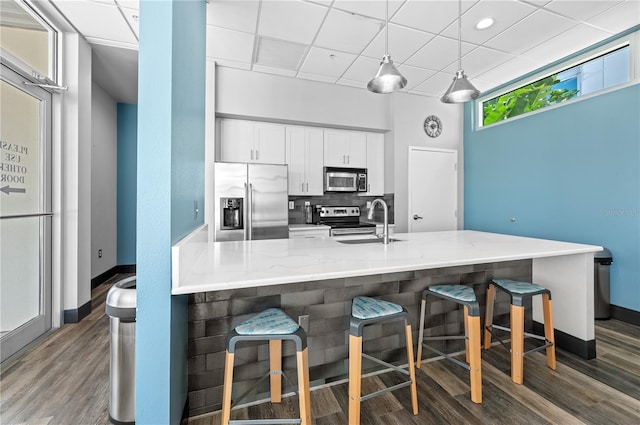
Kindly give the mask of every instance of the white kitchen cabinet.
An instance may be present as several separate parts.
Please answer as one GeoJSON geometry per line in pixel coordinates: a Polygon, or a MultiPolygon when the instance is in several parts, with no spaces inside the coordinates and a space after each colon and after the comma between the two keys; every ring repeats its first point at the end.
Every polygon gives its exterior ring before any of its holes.
{"type": "Polygon", "coordinates": [[[323,196],[323,129],[319,128],[294,126],[286,126],[286,162],[288,165],[288,175],[289,195],[298,195],[319,196],[323,196]]]}
{"type": "Polygon", "coordinates": [[[367,142],[366,133],[363,132],[331,129],[325,129],[324,134],[324,165],[332,167],[366,168],[367,156],[367,142]]]}
{"type": "Polygon", "coordinates": [[[285,129],[284,125],[279,124],[230,119],[220,119],[220,135],[219,139],[217,161],[274,164],[285,164],[285,129]]]}
{"type": "Polygon", "coordinates": [[[378,133],[366,133],[366,157],[367,179],[368,188],[366,193],[359,193],[364,196],[380,196],[384,195],[384,134],[378,133]]]}

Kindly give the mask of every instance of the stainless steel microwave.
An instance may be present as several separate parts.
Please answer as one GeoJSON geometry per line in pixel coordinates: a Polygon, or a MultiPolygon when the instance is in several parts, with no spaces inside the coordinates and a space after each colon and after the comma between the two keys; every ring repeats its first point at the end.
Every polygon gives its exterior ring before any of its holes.
{"type": "Polygon", "coordinates": [[[325,167],[324,176],[324,192],[367,192],[367,169],[339,168],[325,167]]]}

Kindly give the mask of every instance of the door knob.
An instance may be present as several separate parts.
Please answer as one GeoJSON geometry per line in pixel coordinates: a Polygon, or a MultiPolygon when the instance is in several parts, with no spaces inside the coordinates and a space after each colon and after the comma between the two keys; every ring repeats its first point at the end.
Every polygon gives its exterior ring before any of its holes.
{"type": "Polygon", "coordinates": [[[416,213],[413,217],[414,221],[415,220],[423,219],[424,218],[418,215],[416,213]]]}

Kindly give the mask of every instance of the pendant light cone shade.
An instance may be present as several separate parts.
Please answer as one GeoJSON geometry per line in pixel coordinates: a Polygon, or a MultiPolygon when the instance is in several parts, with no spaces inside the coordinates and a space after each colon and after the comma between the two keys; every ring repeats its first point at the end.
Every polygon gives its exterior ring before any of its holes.
{"type": "Polygon", "coordinates": [[[386,5],[385,34],[385,53],[380,64],[378,71],[374,78],[368,83],[367,88],[374,93],[385,94],[404,88],[407,83],[407,79],[403,76],[400,73],[394,65],[388,52],[388,0],[387,0],[386,5]]]}
{"type": "Polygon", "coordinates": [[[475,88],[465,75],[463,70],[461,69],[457,71],[452,83],[440,100],[444,103],[462,103],[480,96],[480,91],[475,88]]]}
{"type": "Polygon", "coordinates": [[[461,37],[462,19],[461,0],[458,0],[458,69],[451,85],[441,98],[441,102],[446,103],[462,103],[480,96],[480,91],[475,88],[467,78],[462,68],[462,42],[461,37]]]}
{"type": "Polygon", "coordinates": [[[394,65],[389,55],[385,54],[375,77],[368,83],[367,88],[373,92],[383,94],[389,93],[404,88],[407,83],[407,79],[401,75],[394,65]]]}

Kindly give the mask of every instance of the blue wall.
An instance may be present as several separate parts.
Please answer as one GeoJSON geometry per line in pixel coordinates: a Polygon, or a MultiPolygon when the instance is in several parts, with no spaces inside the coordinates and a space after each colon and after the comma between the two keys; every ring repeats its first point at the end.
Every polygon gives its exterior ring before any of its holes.
{"type": "Polygon", "coordinates": [[[205,0],[178,0],[168,1],[142,0],[140,6],[139,95],[138,120],[137,265],[136,394],[136,424],[179,424],[187,396],[187,296],[171,296],[171,246],[185,235],[203,223],[202,215],[194,215],[194,200],[202,207],[204,198],[205,63],[206,7],[205,0]]]}
{"type": "Polygon", "coordinates": [[[612,250],[614,261],[611,270],[611,303],[640,312],[640,85],[636,85],[584,99],[477,131],[473,127],[473,101],[465,105],[464,149],[465,229],[471,229],[600,245],[612,250]]]}
{"type": "Polygon", "coordinates": [[[116,265],[136,265],[136,207],[137,177],[137,105],[118,103],[117,108],[117,254],[116,265]]]}

